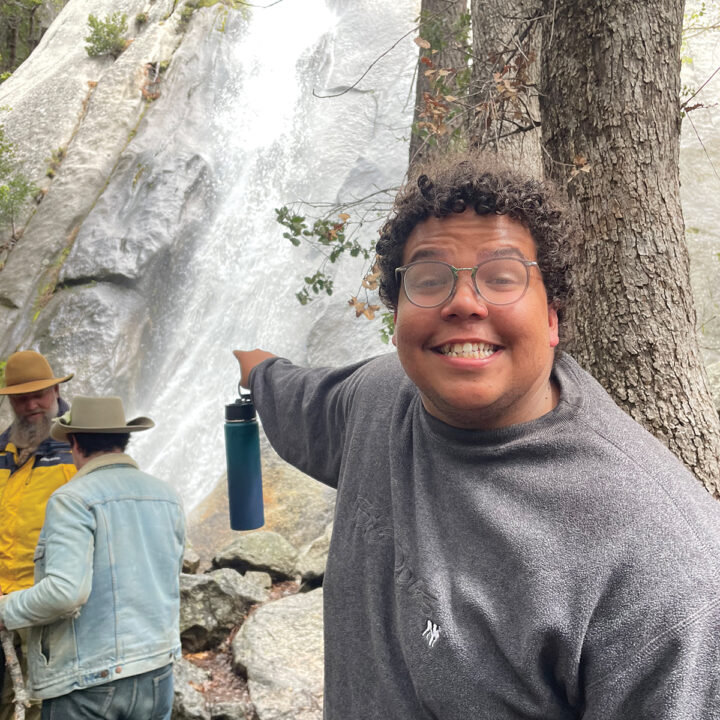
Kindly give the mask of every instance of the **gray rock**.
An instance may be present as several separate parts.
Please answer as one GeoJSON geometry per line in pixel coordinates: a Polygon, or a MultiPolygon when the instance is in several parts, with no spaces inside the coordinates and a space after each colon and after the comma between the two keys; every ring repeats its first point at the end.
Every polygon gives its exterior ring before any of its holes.
{"type": "Polygon", "coordinates": [[[186,574],[194,574],[198,571],[201,559],[197,552],[193,549],[191,545],[187,544],[185,550],[183,558],[182,572],[186,574]]]}
{"type": "Polygon", "coordinates": [[[268,591],[272,588],[272,578],[269,573],[257,571],[249,571],[244,574],[245,579],[253,583],[263,590],[268,591]]]}
{"type": "Polygon", "coordinates": [[[297,573],[300,574],[303,580],[314,580],[324,576],[332,533],[333,523],[330,523],[326,528],[322,536],[314,540],[309,544],[300,550],[296,568],[297,573]]]}
{"type": "Polygon", "coordinates": [[[259,570],[269,573],[273,578],[282,579],[294,578],[298,554],[297,549],[290,544],[284,537],[277,533],[268,531],[257,531],[240,536],[213,558],[213,567],[231,567],[241,572],[249,570],[259,570]]]}
{"type": "Polygon", "coordinates": [[[323,673],[322,587],[311,592],[293,595],[264,605],[250,616],[232,642],[233,664],[239,671],[247,674],[250,697],[260,720],[279,720],[286,717],[295,720],[322,720],[323,673]]]}
{"type": "Polygon", "coordinates": [[[181,605],[180,610],[180,629],[183,648],[192,652],[208,649],[217,645],[228,635],[233,628],[242,623],[245,614],[252,604],[263,602],[268,597],[268,593],[243,577],[233,569],[225,568],[203,575],[181,575],[180,582],[181,605]]]}
{"type": "Polygon", "coordinates": [[[254,713],[254,708],[251,704],[241,700],[231,702],[217,702],[212,704],[211,713],[212,720],[253,720],[255,716],[254,713]]]}
{"type": "Polygon", "coordinates": [[[203,694],[198,688],[202,688],[203,684],[210,680],[210,673],[198,667],[186,659],[182,658],[174,663],[174,698],[172,720],[211,720],[211,715],[203,694]]]}

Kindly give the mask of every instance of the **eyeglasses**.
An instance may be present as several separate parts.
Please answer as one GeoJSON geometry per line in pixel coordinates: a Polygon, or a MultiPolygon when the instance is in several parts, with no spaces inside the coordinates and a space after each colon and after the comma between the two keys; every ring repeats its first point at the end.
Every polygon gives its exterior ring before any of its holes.
{"type": "Polygon", "coordinates": [[[444,303],[454,295],[456,289],[459,271],[470,271],[475,289],[482,299],[493,305],[508,305],[516,302],[523,297],[528,288],[531,267],[538,266],[537,262],[511,257],[491,258],[474,267],[458,268],[441,261],[418,261],[395,269],[396,278],[401,277],[404,291],[409,301],[418,307],[427,308],[436,307],[444,303]]]}

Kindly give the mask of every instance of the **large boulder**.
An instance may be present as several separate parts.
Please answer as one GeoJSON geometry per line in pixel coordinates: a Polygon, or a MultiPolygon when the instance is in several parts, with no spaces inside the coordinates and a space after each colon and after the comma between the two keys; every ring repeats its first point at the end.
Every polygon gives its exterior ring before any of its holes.
{"type": "Polygon", "coordinates": [[[242,623],[245,614],[251,605],[265,601],[268,597],[268,591],[248,580],[234,570],[225,568],[203,575],[181,575],[180,582],[181,605],[180,610],[180,629],[183,648],[191,652],[196,652],[214,647],[227,637],[232,629],[242,623]]]}
{"type": "Polygon", "coordinates": [[[233,663],[239,672],[247,675],[250,696],[259,720],[279,720],[286,717],[295,720],[321,720],[324,672],[322,588],[313,591],[289,596],[262,606],[248,618],[232,642],[233,663]]]}
{"type": "Polygon", "coordinates": [[[240,572],[251,570],[267,572],[274,578],[279,580],[290,579],[295,576],[298,553],[296,548],[292,545],[280,534],[269,531],[259,531],[246,534],[240,536],[213,558],[213,566],[221,568],[226,567],[234,568],[240,572]]]}

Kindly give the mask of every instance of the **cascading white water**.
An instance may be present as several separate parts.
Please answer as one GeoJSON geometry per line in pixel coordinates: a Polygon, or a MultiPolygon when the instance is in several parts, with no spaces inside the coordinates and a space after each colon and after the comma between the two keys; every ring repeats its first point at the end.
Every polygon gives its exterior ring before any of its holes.
{"type": "MultiPolygon", "coordinates": [[[[681,197],[689,252],[691,259],[691,272],[700,330],[700,343],[706,363],[720,362],[720,286],[717,279],[720,274],[720,203],[717,199],[720,195],[720,62],[720,32],[701,33],[687,39],[682,74],[683,84],[699,91],[690,104],[700,103],[704,106],[690,112],[683,120],[680,157],[681,179],[681,197]]],[[[688,0],[685,13],[701,10],[701,0],[688,0]]]]}
{"type": "MultiPolygon", "coordinates": [[[[218,198],[216,216],[193,243],[180,274],[165,291],[174,299],[164,327],[144,353],[154,389],[143,409],[157,421],[156,430],[134,441],[133,451],[145,469],[176,484],[190,508],[218,481],[224,470],[223,407],[234,398],[240,371],[230,349],[263,347],[299,362],[339,364],[388,350],[379,340],[379,324],[355,319],[346,302],[362,277],[363,261],[342,263],[336,295],[302,308],[293,296],[320,259],[307,251],[294,249],[282,235],[283,229],[275,221],[274,208],[301,199],[312,202],[348,199],[400,183],[407,164],[407,138],[412,117],[411,88],[417,49],[409,36],[377,63],[358,87],[332,100],[314,97],[312,91],[353,84],[372,62],[412,29],[419,3],[412,0],[390,4],[381,0],[329,6],[322,0],[303,0],[255,10],[249,23],[231,19],[224,30],[230,42],[225,51],[227,81],[218,94],[222,101],[207,111],[208,153],[221,157],[212,186],[218,198]]],[[[367,239],[375,237],[376,225],[363,228],[367,239]]]]}

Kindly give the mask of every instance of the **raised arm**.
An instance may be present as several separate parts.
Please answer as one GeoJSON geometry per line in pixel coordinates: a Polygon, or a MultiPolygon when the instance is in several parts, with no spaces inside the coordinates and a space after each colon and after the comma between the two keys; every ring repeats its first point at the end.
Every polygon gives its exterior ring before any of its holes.
{"type": "Polygon", "coordinates": [[[241,370],[241,378],[240,382],[243,387],[249,389],[249,377],[252,370],[259,364],[265,360],[277,356],[269,352],[261,349],[255,349],[247,351],[235,350],[233,352],[239,363],[241,370]]]}

